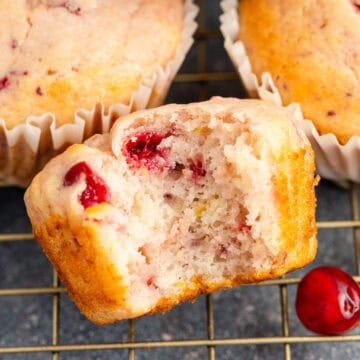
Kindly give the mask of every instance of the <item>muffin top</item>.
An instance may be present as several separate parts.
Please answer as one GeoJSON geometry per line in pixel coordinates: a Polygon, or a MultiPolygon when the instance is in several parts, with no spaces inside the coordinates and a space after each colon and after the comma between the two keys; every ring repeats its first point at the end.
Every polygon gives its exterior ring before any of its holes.
{"type": "Polygon", "coordinates": [[[305,118],[312,120],[321,134],[334,133],[341,144],[345,144],[353,135],[360,135],[360,5],[351,0],[319,0],[315,1],[297,0],[239,0],[240,39],[245,45],[254,73],[258,76],[267,71],[271,74],[285,104],[300,102],[305,118]]]}
{"type": "Polygon", "coordinates": [[[51,111],[55,116],[57,126],[73,121],[75,111],[80,108],[90,110],[98,103],[104,104],[106,108],[115,103],[128,103],[133,92],[137,90],[142,79],[151,77],[159,66],[167,64],[174,56],[181,37],[183,22],[183,0],[14,0],[10,1],[0,0],[0,118],[4,119],[9,129],[21,123],[30,115],[38,116],[51,111]]]}

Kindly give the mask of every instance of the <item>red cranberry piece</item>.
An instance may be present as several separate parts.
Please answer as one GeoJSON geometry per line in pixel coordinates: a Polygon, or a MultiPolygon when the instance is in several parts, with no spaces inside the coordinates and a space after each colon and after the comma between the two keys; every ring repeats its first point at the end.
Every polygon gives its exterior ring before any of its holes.
{"type": "Polygon", "coordinates": [[[164,134],[159,133],[154,131],[143,131],[131,136],[130,136],[128,141],[124,145],[123,149],[123,153],[126,157],[127,163],[134,165],[138,167],[145,166],[149,170],[157,169],[162,171],[165,166],[165,161],[159,161],[161,158],[165,160],[166,154],[166,149],[158,149],[158,147],[162,141],[164,139],[170,136],[171,132],[164,134]]]}
{"type": "Polygon", "coordinates": [[[229,251],[227,247],[225,245],[221,244],[218,246],[219,256],[220,258],[225,259],[228,255],[229,251]]]}
{"type": "Polygon", "coordinates": [[[343,333],[355,327],[360,322],[360,289],[356,282],[345,272],[335,267],[326,266],[317,268],[309,272],[301,281],[298,286],[296,298],[296,310],[299,318],[305,327],[316,333],[327,335],[335,335],[343,333]]]}
{"type": "Polygon", "coordinates": [[[77,16],[81,15],[81,8],[74,3],[73,1],[69,0],[59,5],[62,7],[63,7],[70,13],[77,16]]]}
{"type": "Polygon", "coordinates": [[[10,81],[8,77],[6,76],[2,77],[4,78],[0,78],[0,91],[6,88],[10,85],[10,81]]]}
{"type": "Polygon", "coordinates": [[[155,278],[156,277],[152,276],[148,278],[146,282],[147,286],[149,287],[153,287],[154,289],[158,289],[158,287],[155,282],[155,278]]]}
{"type": "Polygon", "coordinates": [[[16,39],[12,39],[11,42],[11,47],[12,49],[16,49],[18,46],[18,41],[16,39]]]}
{"type": "Polygon", "coordinates": [[[79,181],[82,175],[85,177],[86,187],[79,197],[79,199],[84,208],[87,208],[94,205],[104,202],[110,202],[110,197],[107,185],[105,183],[98,175],[94,173],[88,165],[84,162],[80,162],[71,167],[70,170],[65,174],[63,185],[66,186],[70,186],[79,181]]]}
{"type": "Polygon", "coordinates": [[[190,165],[190,169],[192,172],[192,177],[195,181],[202,177],[203,177],[206,175],[206,171],[203,167],[202,161],[200,160],[195,160],[197,161],[192,161],[190,165]]]}
{"type": "Polygon", "coordinates": [[[353,4],[355,8],[359,11],[360,11],[360,4],[357,3],[357,1],[353,1],[353,4]]]}
{"type": "Polygon", "coordinates": [[[240,232],[250,232],[252,228],[252,226],[248,225],[245,223],[240,223],[238,226],[237,230],[240,232]]]}

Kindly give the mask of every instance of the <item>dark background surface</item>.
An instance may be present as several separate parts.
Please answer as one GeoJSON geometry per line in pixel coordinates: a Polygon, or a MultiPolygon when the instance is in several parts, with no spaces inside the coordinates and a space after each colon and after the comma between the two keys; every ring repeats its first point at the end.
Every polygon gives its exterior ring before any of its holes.
{"type": "MultiPolygon", "coordinates": [[[[220,9],[217,1],[203,1],[200,19],[204,25],[182,68],[180,73],[204,73],[203,80],[215,72],[220,80],[225,77],[232,80],[198,81],[176,81],[171,88],[166,101],[184,103],[208,98],[214,95],[245,97],[244,92],[224,49],[222,37],[218,34],[220,9]],[[204,29],[210,36],[203,36],[204,29]],[[200,56],[203,50],[206,56],[200,56]]],[[[216,293],[212,297],[214,309],[214,334],[216,339],[273,337],[283,335],[281,306],[279,285],[259,285],[242,287],[216,293]]],[[[52,345],[53,295],[47,294],[0,296],[0,347],[52,345]]],[[[51,266],[34,240],[0,241],[0,290],[20,288],[51,288],[53,284],[53,274],[51,266]]],[[[201,296],[195,303],[185,303],[164,314],[158,314],[135,320],[135,341],[157,341],[203,339],[208,338],[206,296],[201,296]]],[[[117,343],[128,340],[128,325],[126,321],[114,325],[99,327],[92,324],[82,316],[66,294],[62,293],[60,297],[59,328],[59,344],[117,343]]],[[[288,278],[298,277],[318,265],[332,265],[340,267],[353,275],[357,275],[354,245],[354,228],[319,229],[319,248],[316,260],[305,269],[289,274],[288,278]]],[[[353,220],[351,191],[323,179],[317,189],[318,204],[317,221],[353,220]]],[[[0,188],[0,233],[27,233],[31,231],[23,203],[23,190],[16,188],[0,188]]],[[[360,359],[360,343],[347,341],[310,344],[290,344],[291,359],[301,360],[324,359],[360,359]]],[[[247,344],[232,346],[220,345],[215,348],[215,359],[284,359],[284,344],[252,345],[247,344]]],[[[207,359],[209,355],[206,346],[135,349],[135,359],[207,359]]],[[[128,359],[128,352],[124,350],[66,351],[58,353],[59,359],[128,359]]],[[[294,300],[296,285],[287,285],[289,324],[289,336],[313,335],[304,329],[298,320],[294,311],[294,300]]],[[[52,352],[39,352],[35,353],[0,354],[1,360],[52,359],[52,352]]],[[[356,328],[351,334],[360,334],[356,328]]],[[[357,200],[356,188],[353,192],[357,200]]]]}

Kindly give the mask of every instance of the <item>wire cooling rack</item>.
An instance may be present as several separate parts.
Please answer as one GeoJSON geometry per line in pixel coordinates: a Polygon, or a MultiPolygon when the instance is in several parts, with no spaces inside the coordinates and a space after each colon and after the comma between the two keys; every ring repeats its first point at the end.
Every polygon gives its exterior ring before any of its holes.
{"type": "MultiPolygon", "coordinates": [[[[65,290],[33,238],[22,200],[23,191],[15,188],[0,188],[0,359],[189,359],[325,359],[355,359],[360,349],[360,332],[356,330],[344,336],[327,337],[311,334],[300,325],[294,310],[294,301],[296,286],[304,272],[315,266],[327,264],[341,267],[360,281],[360,235],[359,194],[357,186],[347,183],[336,185],[323,180],[317,188],[318,204],[319,251],[316,260],[304,270],[299,270],[284,277],[256,285],[245,286],[201,297],[194,303],[186,303],[163,315],[155,315],[103,327],[92,325],[80,314],[68,298],[65,290]]],[[[200,1],[199,28],[195,37],[195,43],[182,69],[176,78],[166,102],[185,102],[201,100],[217,94],[227,96],[244,96],[244,92],[223,48],[218,19],[220,8],[216,1],[200,1]]]]}

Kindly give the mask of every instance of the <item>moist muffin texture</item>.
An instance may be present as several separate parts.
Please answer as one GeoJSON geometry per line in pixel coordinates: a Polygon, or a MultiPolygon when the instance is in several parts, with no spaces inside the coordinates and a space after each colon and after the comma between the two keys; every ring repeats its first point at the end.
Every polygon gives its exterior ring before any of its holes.
{"type": "Polygon", "coordinates": [[[183,105],[169,105],[146,111],[139,111],[119,119],[112,129],[110,135],[95,135],[83,145],[73,145],[62,154],[49,162],[35,178],[25,194],[25,201],[35,235],[81,311],[93,321],[100,324],[167,310],[181,301],[192,299],[198,295],[245,283],[256,282],[282,275],[291,270],[305,265],[314,258],[316,252],[314,155],[308,141],[294,126],[290,113],[281,108],[259,100],[246,100],[214,98],[206,102],[183,105]]]}
{"type": "Polygon", "coordinates": [[[268,71],[272,76],[284,103],[299,102],[306,118],[312,121],[321,134],[333,133],[341,144],[346,144],[351,137],[360,135],[360,46],[360,8],[357,1],[345,0],[321,0],[317,1],[293,0],[240,0],[238,8],[240,29],[239,38],[244,44],[254,72],[259,79],[261,74],[268,71]]]}
{"type": "Polygon", "coordinates": [[[15,0],[0,2],[0,118],[5,120],[6,126],[10,129],[24,122],[29,115],[39,116],[50,111],[55,115],[57,126],[73,121],[75,111],[80,108],[90,110],[97,104],[102,103],[106,108],[116,103],[128,103],[132,94],[136,91],[144,78],[151,78],[159,67],[167,64],[174,56],[181,37],[183,26],[183,1],[179,0],[42,0],[15,0]]]}

